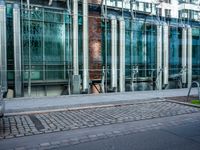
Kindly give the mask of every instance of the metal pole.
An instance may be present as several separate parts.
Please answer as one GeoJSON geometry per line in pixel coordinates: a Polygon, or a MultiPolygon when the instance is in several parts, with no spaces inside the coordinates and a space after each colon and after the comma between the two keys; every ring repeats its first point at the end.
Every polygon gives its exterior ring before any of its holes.
{"type": "Polygon", "coordinates": [[[104,13],[106,14],[103,14],[105,23],[105,34],[104,32],[105,40],[105,85],[106,89],[105,87],[105,92],[107,92],[108,86],[108,57],[107,59],[108,51],[108,43],[107,38],[108,34],[107,36],[108,31],[107,26],[108,28],[107,21],[108,21],[107,14],[107,0],[105,0],[105,12],[104,13]]]}
{"type": "Polygon", "coordinates": [[[0,57],[1,55],[0,59],[0,63],[1,79],[2,89],[4,92],[7,91],[7,52],[6,35],[6,6],[4,1],[0,1],[0,57]]]}
{"type": "Polygon", "coordinates": [[[184,27],[182,30],[182,72],[183,70],[182,75],[182,83],[184,83],[185,84],[187,79],[186,78],[187,75],[186,70],[187,60],[186,62],[187,57],[186,59],[187,55],[186,57],[186,51],[187,47],[186,49],[187,42],[186,37],[186,30],[184,27]]]}
{"type": "Polygon", "coordinates": [[[158,81],[157,85],[157,89],[159,90],[162,90],[162,27],[161,25],[157,25],[157,83],[158,81]]]}
{"type": "Polygon", "coordinates": [[[117,21],[115,16],[111,16],[111,88],[113,89],[117,89],[117,21]]]}
{"type": "Polygon", "coordinates": [[[120,61],[119,68],[119,82],[120,92],[124,92],[125,90],[125,22],[123,18],[120,18],[119,21],[119,53],[120,59],[119,63],[120,61]]]}
{"type": "Polygon", "coordinates": [[[31,74],[32,76],[31,69],[31,38],[30,40],[31,36],[30,34],[32,33],[30,33],[31,31],[30,27],[31,29],[30,24],[30,5],[29,0],[27,0],[28,8],[28,28],[29,34],[28,32],[29,46],[29,51],[28,56],[29,60],[28,58],[29,65],[28,69],[29,67],[28,76],[28,96],[31,96],[31,77],[32,79],[31,74]]]}
{"type": "MultiPolygon", "coordinates": [[[[46,70],[47,72],[46,68],[47,70],[46,64],[45,49],[45,17],[44,19],[45,15],[44,17],[45,11],[44,13],[45,9],[43,7],[42,12],[42,40],[43,38],[42,43],[43,59],[42,57],[43,63],[42,62],[43,68],[43,72],[42,70],[43,74],[43,81],[45,81],[45,83],[47,83],[47,79],[46,70]]],[[[45,88],[45,96],[47,96],[47,84],[46,84],[44,90],[45,88]]]]}
{"type": "Polygon", "coordinates": [[[89,66],[88,68],[89,64],[89,55],[88,40],[88,0],[83,0],[83,91],[87,92],[89,89],[89,66]]]}
{"type": "Polygon", "coordinates": [[[20,9],[18,4],[14,4],[13,11],[13,23],[14,45],[14,60],[15,64],[14,62],[15,74],[15,96],[17,97],[21,97],[22,95],[22,82],[21,78],[22,80],[21,73],[21,40],[20,23],[20,9]]]}
{"type": "Polygon", "coordinates": [[[66,26],[65,17],[66,13],[64,11],[63,16],[63,56],[64,54],[63,59],[63,63],[64,71],[63,69],[64,73],[63,71],[64,75],[64,80],[66,80],[66,48],[67,50],[66,45],[66,26]]]}
{"type": "Polygon", "coordinates": [[[131,91],[134,91],[134,82],[133,67],[133,61],[134,57],[133,59],[134,55],[133,50],[133,41],[134,37],[133,39],[134,34],[133,29],[134,25],[133,18],[134,20],[133,12],[132,8],[133,10],[132,1],[131,3],[131,17],[132,15],[131,20],[131,30],[130,37],[131,35],[130,40],[131,40],[130,43],[130,56],[131,54],[130,59],[131,59],[130,62],[130,67],[129,67],[131,71],[131,91]]]}
{"type": "Polygon", "coordinates": [[[187,46],[188,52],[188,89],[191,85],[192,81],[192,28],[190,27],[188,27],[188,42],[187,46]]]}
{"type": "Polygon", "coordinates": [[[164,35],[163,40],[163,44],[164,48],[163,46],[164,53],[163,64],[164,62],[163,66],[164,64],[164,85],[167,85],[168,84],[169,70],[168,71],[169,63],[169,35],[168,37],[169,33],[169,28],[167,24],[164,24],[163,27],[163,37],[164,35]]]}
{"type": "Polygon", "coordinates": [[[70,4],[69,0],[67,2],[69,19],[69,23],[67,28],[68,36],[68,58],[67,56],[68,60],[68,92],[70,96],[71,92],[71,82],[72,68],[71,69],[72,63],[72,54],[71,56],[72,52],[71,54],[72,46],[71,48],[72,38],[71,39],[72,35],[70,31],[71,31],[71,26],[72,28],[71,21],[71,13],[70,4]]]}

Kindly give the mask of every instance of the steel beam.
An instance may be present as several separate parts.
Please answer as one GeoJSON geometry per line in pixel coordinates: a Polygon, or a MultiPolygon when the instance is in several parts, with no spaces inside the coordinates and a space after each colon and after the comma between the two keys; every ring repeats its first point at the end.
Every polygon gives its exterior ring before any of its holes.
{"type": "Polygon", "coordinates": [[[117,89],[117,21],[115,16],[112,16],[111,19],[111,88],[113,89],[117,89]]]}
{"type": "Polygon", "coordinates": [[[158,90],[162,90],[162,27],[161,25],[157,25],[157,88],[158,90]]]}
{"type": "Polygon", "coordinates": [[[168,83],[169,73],[169,69],[168,71],[169,67],[169,28],[167,24],[164,24],[163,27],[163,45],[164,55],[163,62],[164,68],[163,66],[164,70],[163,69],[164,76],[164,85],[167,85],[168,83]]]}
{"type": "Polygon", "coordinates": [[[186,80],[187,73],[186,72],[187,58],[186,53],[187,47],[187,43],[186,34],[187,36],[186,32],[186,28],[183,28],[182,31],[182,83],[184,83],[185,85],[187,78],[186,80]]]}
{"type": "Polygon", "coordinates": [[[188,53],[188,88],[191,86],[192,82],[192,28],[190,27],[188,27],[188,41],[187,45],[188,53]]]}
{"type": "Polygon", "coordinates": [[[119,66],[119,87],[120,92],[124,92],[125,90],[125,22],[123,18],[120,18],[119,21],[119,59],[120,57],[119,66]]]}
{"type": "Polygon", "coordinates": [[[14,60],[15,76],[15,96],[17,97],[21,97],[22,95],[22,84],[21,67],[21,40],[20,23],[20,9],[18,4],[14,4],[13,11],[13,28],[14,44],[14,60]]]}
{"type": "Polygon", "coordinates": [[[79,73],[79,66],[78,62],[79,64],[78,57],[78,0],[73,0],[73,73],[74,75],[78,75],[79,73]]]}
{"type": "Polygon", "coordinates": [[[4,1],[0,1],[0,69],[1,73],[0,78],[1,76],[1,83],[0,81],[3,91],[7,91],[7,52],[6,35],[6,6],[4,1]]]}
{"type": "Polygon", "coordinates": [[[88,0],[83,0],[83,91],[85,91],[85,92],[89,90],[89,66],[88,68],[89,64],[89,55],[88,40],[88,0]]]}

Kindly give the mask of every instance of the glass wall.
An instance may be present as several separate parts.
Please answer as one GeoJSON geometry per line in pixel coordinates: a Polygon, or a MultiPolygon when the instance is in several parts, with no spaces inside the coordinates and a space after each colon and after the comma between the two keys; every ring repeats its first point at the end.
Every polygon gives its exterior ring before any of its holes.
{"type": "MultiPolygon", "coordinates": [[[[33,92],[35,87],[42,86],[42,90],[51,91],[53,86],[60,86],[58,96],[64,88],[71,86],[70,79],[74,69],[72,64],[73,56],[73,15],[70,15],[66,8],[60,7],[49,7],[41,5],[35,5],[31,4],[29,9],[26,4],[20,5],[21,21],[21,35],[22,57],[22,65],[23,91],[28,91],[33,92]]],[[[139,17],[132,20],[128,12],[124,13],[125,29],[125,91],[144,90],[152,90],[156,89],[156,81],[158,76],[157,67],[157,22],[139,17]]],[[[108,17],[101,16],[100,10],[98,12],[90,7],[89,10],[88,22],[89,38],[88,42],[89,60],[89,74],[90,88],[92,83],[98,83],[99,89],[105,86],[105,92],[115,92],[111,89],[112,71],[112,32],[112,26],[111,16],[115,16],[116,20],[116,32],[117,40],[116,45],[117,57],[117,91],[120,91],[119,85],[120,83],[119,77],[120,71],[120,42],[120,22],[119,17],[123,16],[118,12],[110,11],[108,17]]],[[[176,22],[173,26],[169,23],[169,30],[168,34],[169,42],[168,48],[169,56],[169,84],[167,88],[178,88],[182,87],[177,82],[181,81],[182,61],[182,27],[176,22]]],[[[7,4],[7,30],[8,74],[9,88],[13,88],[14,84],[14,62],[13,29],[13,4],[7,4]]],[[[193,80],[200,80],[200,27],[192,27],[192,42],[193,80]]],[[[82,4],[79,2],[78,15],[78,49],[79,75],[83,78],[83,37],[83,19],[82,4]]],[[[164,37],[164,27],[163,25],[160,39],[162,43],[162,58],[164,55],[163,49],[165,40],[164,37]]],[[[161,71],[164,67],[162,61],[161,71]]],[[[82,90],[82,82],[79,89],[82,90]]],[[[98,92],[102,92],[100,89],[98,92]]]]}

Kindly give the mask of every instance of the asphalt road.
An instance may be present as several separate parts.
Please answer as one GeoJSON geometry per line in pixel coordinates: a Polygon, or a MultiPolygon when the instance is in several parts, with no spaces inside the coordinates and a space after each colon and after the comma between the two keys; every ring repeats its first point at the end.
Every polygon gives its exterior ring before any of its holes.
{"type": "Polygon", "coordinates": [[[64,150],[200,150],[200,124],[189,124],[191,125],[176,127],[171,127],[164,129],[155,130],[138,133],[135,134],[123,135],[106,139],[99,140],[80,144],[69,146],[63,146],[57,147],[57,149],[64,150]]]}

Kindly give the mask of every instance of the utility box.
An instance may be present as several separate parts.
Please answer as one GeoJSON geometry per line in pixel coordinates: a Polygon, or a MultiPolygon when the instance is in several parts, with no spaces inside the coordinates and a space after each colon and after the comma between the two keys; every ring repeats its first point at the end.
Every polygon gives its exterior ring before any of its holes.
{"type": "Polygon", "coordinates": [[[80,94],[80,90],[81,80],[80,75],[73,75],[72,78],[72,94],[80,94]]]}

